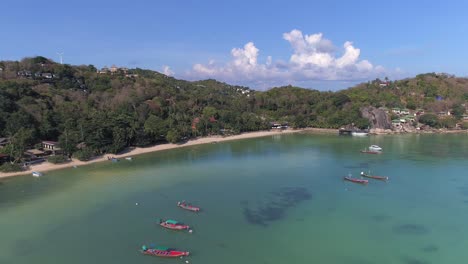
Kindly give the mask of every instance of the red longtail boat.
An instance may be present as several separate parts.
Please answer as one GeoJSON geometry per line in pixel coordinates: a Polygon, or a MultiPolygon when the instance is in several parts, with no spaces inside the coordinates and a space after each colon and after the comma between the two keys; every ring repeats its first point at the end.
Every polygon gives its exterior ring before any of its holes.
{"type": "Polygon", "coordinates": [[[155,249],[150,248],[146,248],[144,245],[140,251],[142,254],[154,256],[170,258],[175,258],[180,257],[187,256],[191,253],[184,251],[180,251],[168,248],[153,248],[155,249]]]}
{"type": "Polygon", "coordinates": [[[159,225],[166,228],[174,230],[188,230],[191,228],[187,225],[185,225],[177,221],[168,219],[170,220],[162,221],[161,219],[159,225]]]}
{"type": "Polygon", "coordinates": [[[356,183],[361,184],[368,184],[368,180],[353,178],[349,176],[345,176],[344,179],[345,180],[356,183]]]}
{"type": "Polygon", "coordinates": [[[187,210],[195,212],[199,212],[201,208],[193,206],[189,204],[184,201],[181,202],[179,202],[178,201],[177,206],[187,210]]]}

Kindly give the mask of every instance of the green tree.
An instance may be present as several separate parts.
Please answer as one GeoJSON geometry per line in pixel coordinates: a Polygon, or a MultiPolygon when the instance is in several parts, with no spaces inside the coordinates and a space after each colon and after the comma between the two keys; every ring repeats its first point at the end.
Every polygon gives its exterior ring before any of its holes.
{"type": "Polygon", "coordinates": [[[172,143],[176,143],[181,141],[182,137],[179,131],[175,129],[170,129],[167,134],[166,139],[168,142],[172,143]]]}
{"type": "Polygon", "coordinates": [[[125,149],[128,144],[127,140],[128,140],[127,130],[124,128],[118,127],[113,128],[113,132],[112,139],[113,137],[112,143],[109,148],[108,151],[111,153],[117,154],[119,152],[125,149]]]}
{"type": "Polygon", "coordinates": [[[439,121],[437,125],[438,127],[449,128],[455,128],[456,124],[456,119],[452,117],[447,117],[439,119],[439,121]]]}
{"type": "Polygon", "coordinates": [[[34,133],[34,128],[36,123],[33,117],[28,113],[22,110],[18,111],[11,114],[7,120],[5,127],[5,134],[8,135],[13,135],[15,134],[22,129],[27,128],[33,130],[30,132],[34,133]]]}
{"type": "Polygon", "coordinates": [[[53,156],[49,157],[48,156],[47,161],[51,163],[56,164],[64,163],[68,161],[68,158],[62,155],[57,155],[53,156]]]}
{"type": "Polygon", "coordinates": [[[465,107],[460,104],[455,104],[452,108],[453,115],[458,119],[461,119],[465,112],[465,107]]]}
{"type": "Polygon", "coordinates": [[[434,114],[424,114],[419,117],[419,122],[432,127],[436,127],[438,125],[439,121],[438,117],[434,114]]]}
{"type": "Polygon", "coordinates": [[[157,116],[151,114],[145,122],[144,127],[144,132],[151,136],[152,136],[154,142],[161,141],[159,140],[165,139],[168,129],[166,121],[157,116]]]}
{"type": "Polygon", "coordinates": [[[8,153],[9,156],[13,158],[13,162],[16,163],[22,160],[23,158],[24,152],[27,150],[28,146],[32,144],[33,138],[33,129],[21,128],[10,138],[10,142],[6,147],[5,145],[4,153],[8,153]]]}
{"type": "Polygon", "coordinates": [[[65,154],[68,156],[73,155],[71,154],[77,150],[77,145],[82,142],[80,132],[70,128],[68,128],[64,130],[64,132],[59,136],[58,141],[60,146],[65,154]]]}
{"type": "Polygon", "coordinates": [[[94,155],[94,151],[90,148],[88,147],[86,147],[77,151],[73,154],[74,157],[81,161],[86,161],[90,160],[93,156],[94,155]]]}

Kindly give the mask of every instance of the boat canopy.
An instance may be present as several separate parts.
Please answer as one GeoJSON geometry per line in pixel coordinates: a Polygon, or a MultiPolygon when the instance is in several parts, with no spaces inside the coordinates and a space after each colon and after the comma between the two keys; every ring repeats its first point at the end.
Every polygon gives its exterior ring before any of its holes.
{"type": "Polygon", "coordinates": [[[178,224],[179,222],[178,221],[169,219],[169,220],[164,221],[168,224],[178,224]]]}
{"type": "Polygon", "coordinates": [[[170,249],[167,247],[157,247],[154,249],[163,251],[167,251],[170,249]]]}

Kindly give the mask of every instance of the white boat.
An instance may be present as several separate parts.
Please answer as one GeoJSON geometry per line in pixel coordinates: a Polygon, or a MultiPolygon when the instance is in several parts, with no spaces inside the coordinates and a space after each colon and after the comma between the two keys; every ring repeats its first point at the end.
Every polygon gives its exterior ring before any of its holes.
{"type": "Polygon", "coordinates": [[[369,133],[368,132],[358,131],[355,131],[351,132],[351,135],[354,136],[368,136],[369,133]]]}
{"type": "Polygon", "coordinates": [[[33,177],[39,177],[44,175],[41,173],[41,172],[33,171],[32,174],[33,177]]]}
{"type": "Polygon", "coordinates": [[[371,145],[369,148],[369,150],[376,151],[382,151],[382,148],[376,145],[371,145]]]}
{"type": "Polygon", "coordinates": [[[131,161],[132,159],[132,157],[125,157],[125,159],[131,161]]]}

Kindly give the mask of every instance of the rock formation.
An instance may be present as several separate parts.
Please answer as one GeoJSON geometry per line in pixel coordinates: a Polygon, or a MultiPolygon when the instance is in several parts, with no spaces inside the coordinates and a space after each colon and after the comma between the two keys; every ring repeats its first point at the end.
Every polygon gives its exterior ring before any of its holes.
{"type": "Polygon", "coordinates": [[[371,126],[371,128],[370,132],[373,133],[388,133],[394,130],[393,129],[393,128],[389,117],[384,110],[375,108],[376,107],[365,107],[361,109],[362,118],[363,117],[368,119],[371,126]]]}

